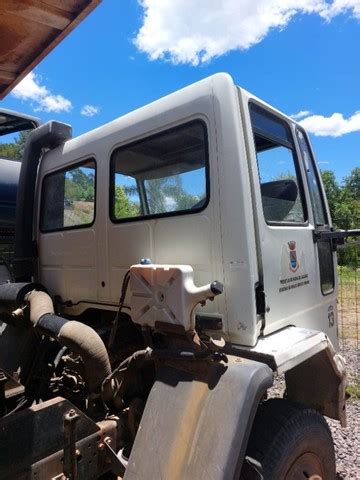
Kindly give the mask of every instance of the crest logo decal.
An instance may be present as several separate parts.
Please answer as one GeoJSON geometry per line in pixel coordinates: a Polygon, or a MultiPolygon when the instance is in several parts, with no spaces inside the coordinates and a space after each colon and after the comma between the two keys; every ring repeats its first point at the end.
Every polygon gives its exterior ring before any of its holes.
{"type": "Polygon", "coordinates": [[[290,241],[288,242],[289,254],[289,260],[290,260],[289,264],[289,268],[291,272],[295,272],[297,271],[299,267],[299,263],[297,258],[296,247],[296,242],[294,241],[290,241]]]}

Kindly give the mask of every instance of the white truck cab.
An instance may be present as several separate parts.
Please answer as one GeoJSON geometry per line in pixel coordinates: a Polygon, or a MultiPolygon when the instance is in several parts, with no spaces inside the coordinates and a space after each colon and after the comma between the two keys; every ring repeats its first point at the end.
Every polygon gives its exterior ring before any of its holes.
{"type": "Polygon", "coordinates": [[[220,324],[225,339],[235,344],[254,346],[258,338],[291,325],[323,331],[337,347],[335,254],[329,241],[316,242],[314,234],[318,229],[331,230],[331,221],[319,174],[307,135],[295,122],[234,84],[228,74],[218,74],[179,91],[49,151],[41,161],[38,178],[37,219],[34,227],[39,253],[39,280],[70,306],[65,308],[67,313],[78,314],[91,306],[117,310],[119,287],[127,270],[143,258],[150,258],[154,264],[190,264],[194,270],[195,283],[201,285],[216,279],[225,285],[224,294],[205,308],[197,308],[198,319],[212,317],[216,329],[220,324]],[[80,175],[86,175],[91,185],[91,200],[73,200],[73,192],[66,188],[67,183],[81,181],[80,175]]]}
{"type": "Polygon", "coordinates": [[[338,353],[337,326],[336,240],[321,179],[307,134],[298,123],[234,84],[231,76],[221,73],[201,81],[73,139],[70,126],[52,121],[35,129],[27,142],[20,174],[17,201],[14,282],[0,284],[0,320],[5,327],[0,334],[0,365],[5,383],[13,382],[0,398],[6,416],[1,420],[0,451],[5,453],[0,465],[0,478],[22,478],[23,471],[31,471],[38,478],[98,478],[105,474],[125,479],[218,480],[296,480],[306,478],[335,480],[335,456],[330,432],[322,414],[345,422],[345,363],[338,353]],[[47,441],[27,442],[24,461],[5,440],[10,432],[21,434],[25,421],[35,439],[42,435],[39,429],[44,419],[50,420],[47,441]],[[276,373],[285,373],[286,392],[283,399],[266,399],[276,373]]]}

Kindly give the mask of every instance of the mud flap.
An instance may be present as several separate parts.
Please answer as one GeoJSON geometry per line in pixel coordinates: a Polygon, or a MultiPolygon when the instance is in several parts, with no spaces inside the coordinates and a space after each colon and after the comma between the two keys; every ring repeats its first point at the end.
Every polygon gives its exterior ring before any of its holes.
{"type": "Polygon", "coordinates": [[[176,480],[197,479],[227,480],[239,477],[250,431],[259,401],[273,382],[273,373],[269,367],[262,363],[236,357],[229,356],[229,364],[207,364],[202,374],[165,367],[159,370],[158,376],[149,396],[129,460],[124,480],[143,480],[151,478],[176,480]]]}

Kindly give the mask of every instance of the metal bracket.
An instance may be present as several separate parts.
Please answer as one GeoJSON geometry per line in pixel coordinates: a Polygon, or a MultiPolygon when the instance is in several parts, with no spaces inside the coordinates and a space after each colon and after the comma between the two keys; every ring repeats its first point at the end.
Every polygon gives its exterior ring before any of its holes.
{"type": "Polygon", "coordinates": [[[76,439],[76,423],[80,417],[73,408],[64,415],[64,465],[63,470],[65,478],[69,480],[77,480],[77,462],[76,439]]]}
{"type": "Polygon", "coordinates": [[[330,240],[332,244],[333,250],[336,250],[337,246],[345,244],[345,240],[349,237],[360,237],[360,229],[354,230],[335,231],[331,230],[321,230],[317,229],[313,231],[313,239],[314,243],[324,241],[330,240]]]}
{"type": "Polygon", "coordinates": [[[104,442],[100,444],[99,443],[99,448],[104,450],[106,454],[107,459],[107,463],[109,463],[111,467],[111,471],[115,474],[121,477],[125,474],[125,469],[119,458],[116,453],[111,446],[112,441],[110,437],[105,437],[104,442]]]}

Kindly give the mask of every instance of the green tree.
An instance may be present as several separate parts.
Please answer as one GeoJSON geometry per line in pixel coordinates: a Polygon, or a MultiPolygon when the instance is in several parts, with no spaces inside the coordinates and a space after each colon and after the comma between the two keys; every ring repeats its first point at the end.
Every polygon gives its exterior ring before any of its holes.
{"type": "MultiPolygon", "coordinates": [[[[328,201],[334,227],[337,229],[343,229],[347,230],[360,228],[360,168],[356,167],[351,172],[349,176],[344,178],[342,185],[339,185],[333,172],[328,170],[322,172],[322,178],[328,201]]],[[[360,265],[357,253],[357,246],[352,244],[351,238],[346,248],[338,250],[338,261],[340,265],[347,265],[356,268],[360,265]]]]}
{"type": "Polygon", "coordinates": [[[78,193],[78,200],[89,201],[94,201],[94,191],[95,179],[94,168],[80,167],[69,172],[70,177],[69,181],[76,185],[76,190],[78,193]]]}
{"type": "Polygon", "coordinates": [[[73,201],[85,200],[85,193],[83,188],[78,184],[71,179],[67,178],[65,180],[65,199],[73,201]]]}
{"type": "Polygon", "coordinates": [[[355,200],[360,201],[360,167],[355,167],[351,172],[349,176],[344,178],[344,187],[346,190],[349,197],[355,200]]]}
{"type": "Polygon", "coordinates": [[[345,185],[339,185],[333,172],[329,170],[326,170],[321,172],[323,182],[328,202],[333,224],[336,229],[348,229],[353,228],[353,211],[354,205],[352,205],[351,197],[349,196],[349,192],[345,185]]]}
{"type": "Polygon", "coordinates": [[[12,160],[21,160],[23,155],[26,141],[28,137],[32,130],[30,130],[19,132],[18,136],[15,138],[13,142],[7,143],[0,143],[0,157],[6,158],[12,160]]]}
{"type": "Polygon", "coordinates": [[[115,218],[122,218],[135,217],[140,215],[140,206],[134,202],[131,201],[128,197],[123,186],[117,185],[115,188],[115,218]]]}
{"type": "MultiPolygon", "coordinates": [[[[330,211],[333,218],[335,213],[335,211],[337,206],[340,200],[340,196],[341,190],[337,182],[334,172],[329,170],[325,170],[321,172],[322,179],[326,194],[330,211]]],[[[334,222],[334,217],[333,219],[334,222]]]]}

